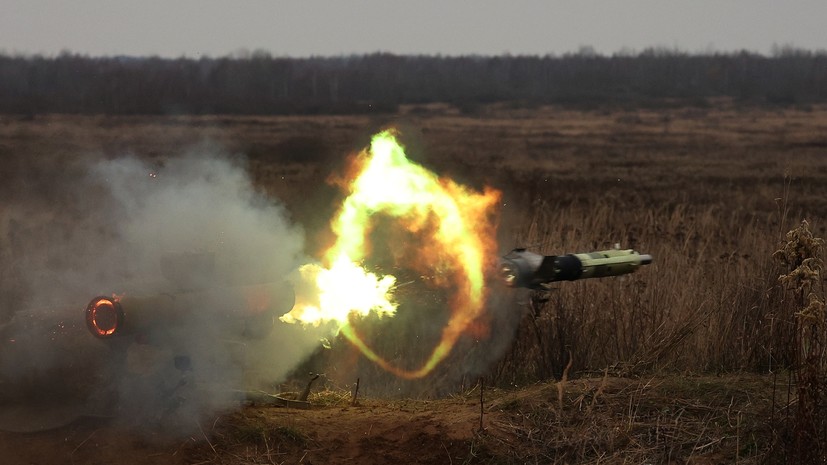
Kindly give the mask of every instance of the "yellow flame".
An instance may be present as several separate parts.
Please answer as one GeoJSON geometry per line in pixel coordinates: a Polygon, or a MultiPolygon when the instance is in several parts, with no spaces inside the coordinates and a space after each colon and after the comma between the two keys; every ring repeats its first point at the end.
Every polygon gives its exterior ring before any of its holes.
{"type": "Polygon", "coordinates": [[[330,321],[342,323],[347,322],[349,315],[354,313],[365,317],[372,311],[381,316],[394,314],[398,304],[391,301],[391,289],[395,283],[395,277],[388,275],[380,278],[373,273],[366,272],[363,268],[350,261],[346,255],[341,255],[328,270],[317,264],[306,264],[299,268],[299,283],[312,283],[310,290],[306,285],[296,289],[296,304],[292,310],[280,318],[283,322],[292,323],[299,322],[316,325],[330,321]]]}
{"type": "Polygon", "coordinates": [[[426,375],[448,355],[460,336],[481,314],[485,299],[484,271],[494,254],[494,224],[491,211],[499,198],[499,192],[490,189],[477,193],[448,179],[442,179],[426,169],[409,161],[392,131],[388,130],[374,136],[369,150],[360,153],[355,161],[362,167],[348,187],[349,194],[331,224],[337,240],[324,257],[330,268],[313,265],[302,266],[297,287],[297,304],[291,312],[282,317],[283,321],[318,325],[326,321],[339,321],[341,332],[370,359],[389,371],[406,378],[418,378],[426,375]],[[373,216],[380,213],[392,217],[409,231],[418,235],[427,235],[416,250],[421,262],[410,265],[448,270],[449,277],[440,278],[439,284],[456,290],[450,301],[452,313],[442,333],[441,339],[426,362],[419,369],[407,370],[391,365],[368,346],[349,323],[349,317],[354,314],[365,315],[374,312],[380,315],[392,315],[397,307],[390,294],[396,278],[389,275],[381,278],[359,266],[369,252],[366,236],[373,216]]]}

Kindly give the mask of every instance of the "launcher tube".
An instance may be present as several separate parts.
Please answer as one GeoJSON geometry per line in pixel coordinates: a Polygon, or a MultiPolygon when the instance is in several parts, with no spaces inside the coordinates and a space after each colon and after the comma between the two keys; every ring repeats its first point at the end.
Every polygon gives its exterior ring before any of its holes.
{"type": "Polygon", "coordinates": [[[222,328],[222,333],[229,335],[255,337],[266,335],[275,317],[291,309],[295,298],[291,287],[285,284],[262,284],[260,285],[218,287],[207,290],[146,296],[96,297],[88,305],[85,312],[87,327],[94,336],[103,339],[116,338],[122,336],[156,337],[174,333],[193,325],[207,324],[213,327],[222,328]]]}

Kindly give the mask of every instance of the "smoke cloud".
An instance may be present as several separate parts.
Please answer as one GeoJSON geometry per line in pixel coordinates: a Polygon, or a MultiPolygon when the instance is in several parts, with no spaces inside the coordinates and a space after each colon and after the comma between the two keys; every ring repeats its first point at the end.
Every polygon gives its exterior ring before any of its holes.
{"type": "MultiPolygon", "coordinates": [[[[67,404],[81,405],[63,413],[67,416],[78,413],[113,415],[139,425],[186,432],[203,416],[237,403],[245,389],[271,389],[316,348],[323,330],[278,323],[279,313],[252,320],[227,311],[228,301],[243,286],[271,283],[280,312],[290,310],[293,292],[282,283],[291,270],[308,261],[303,256],[303,232],[291,222],[285,209],[253,187],[242,157],[229,156],[203,145],[181,156],[154,161],[132,156],[59,161],[48,165],[14,165],[2,194],[6,201],[0,211],[0,402],[0,429],[28,429],[2,405],[27,405],[38,411],[47,398],[62,405],[52,413],[57,416],[67,404]],[[86,330],[83,309],[94,296],[115,294],[144,303],[160,296],[175,307],[175,315],[165,314],[152,304],[125,309],[127,318],[157,319],[140,339],[97,340],[86,330]]],[[[33,419],[31,429],[59,424],[60,418],[33,419]]]]}

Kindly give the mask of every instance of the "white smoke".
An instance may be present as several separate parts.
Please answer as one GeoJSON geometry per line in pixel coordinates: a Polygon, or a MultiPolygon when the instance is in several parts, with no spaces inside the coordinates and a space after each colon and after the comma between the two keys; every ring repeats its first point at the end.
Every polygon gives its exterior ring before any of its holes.
{"type": "MultiPolygon", "coordinates": [[[[0,274],[6,299],[0,302],[0,401],[21,399],[28,383],[84,383],[96,401],[107,392],[117,397],[120,411],[138,424],[175,424],[176,428],[194,427],[202,416],[236,403],[244,389],[271,388],[317,347],[320,333],[276,321],[269,337],[253,339],[234,332],[222,314],[222,299],[200,300],[197,308],[186,308],[175,327],[165,330],[159,344],[112,343],[95,339],[84,327],[82,309],[96,295],[154,296],[208,289],[214,296],[240,285],[264,283],[281,284],[290,271],[307,261],[303,256],[303,231],[290,222],[286,209],[253,187],[242,157],[230,157],[203,146],[181,156],[151,163],[134,156],[18,171],[17,193],[0,215],[0,274]],[[105,365],[115,359],[103,373],[89,373],[89,366],[105,365]],[[94,365],[83,357],[111,358],[94,365]],[[62,328],[55,337],[54,326],[62,328]]],[[[71,401],[91,401],[84,389],[69,387],[71,401]]],[[[286,290],[278,298],[292,303],[292,293],[286,290]]]]}

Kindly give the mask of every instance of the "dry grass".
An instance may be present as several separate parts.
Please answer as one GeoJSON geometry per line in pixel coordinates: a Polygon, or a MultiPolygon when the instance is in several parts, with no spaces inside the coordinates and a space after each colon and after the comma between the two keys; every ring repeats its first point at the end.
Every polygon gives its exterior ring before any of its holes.
{"type": "Polygon", "coordinates": [[[491,426],[510,432],[518,446],[502,443],[495,437],[482,437],[482,443],[491,451],[497,451],[498,463],[601,463],[610,464],[633,463],[690,463],[701,464],[724,463],[763,463],[772,446],[764,441],[768,434],[764,415],[769,412],[771,387],[766,378],[749,375],[714,378],[706,377],[647,377],[636,380],[608,377],[575,380],[567,385],[562,409],[557,404],[558,383],[546,383],[503,394],[490,405],[489,410],[504,413],[491,426]]]}
{"type": "Polygon", "coordinates": [[[793,428],[792,437],[786,439],[791,443],[790,452],[794,460],[805,463],[827,463],[827,422],[824,418],[825,379],[827,375],[827,356],[824,351],[827,346],[827,316],[825,312],[825,287],[821,275],[823,264],[821,252],[824,240],[813,235],[807,221],[803,221],[799,226],[788,232],[785,243],[774,255],[787,271],[778,278],[786,292],[781,308],[787,319],[794,322],[793,344],[789,344],[781,349],[787,352],[793,364],[797,393],[797,405],[794,420],[787,424],[793,428]]]}

